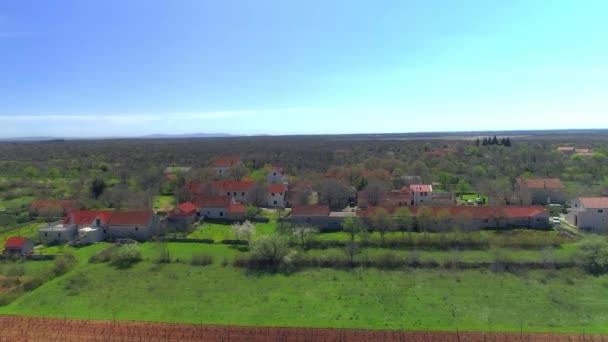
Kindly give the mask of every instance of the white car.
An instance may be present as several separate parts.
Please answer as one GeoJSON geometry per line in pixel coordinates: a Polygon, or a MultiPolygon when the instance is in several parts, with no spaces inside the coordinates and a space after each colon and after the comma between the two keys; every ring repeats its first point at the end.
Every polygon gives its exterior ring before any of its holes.
{"type": "Polygon", "coordinates": [[[552,223],[555,225],[560,225],[560,221],[561,222],[559,217],[552,217],[552,223]]]}

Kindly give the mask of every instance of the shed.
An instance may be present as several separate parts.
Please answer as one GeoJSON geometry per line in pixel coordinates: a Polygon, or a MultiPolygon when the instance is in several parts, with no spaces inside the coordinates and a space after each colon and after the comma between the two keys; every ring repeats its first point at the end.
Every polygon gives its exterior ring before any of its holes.
{"type": "Polygon", "coordinates": [[[11,237],[4,243],[4,249],[3,254],[17,255],[32,254],[34,246],[33,242],[29,239],[24,237],[11,237]]]}

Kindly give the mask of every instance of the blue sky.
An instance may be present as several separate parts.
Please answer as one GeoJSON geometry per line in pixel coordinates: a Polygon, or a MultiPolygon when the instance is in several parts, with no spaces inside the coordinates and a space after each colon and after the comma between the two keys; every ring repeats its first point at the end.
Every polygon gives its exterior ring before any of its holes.
{"type": "Polygon", "coordinates": [[[538,1],[472,1],[406,0],[384,1],[268,1],[138,0],[70,1],[4,0],[0,2],[0,137],[29,136],[126,136],[156,133],[216,132],[242,134],[346,133],[576,128],[608,128],[608,1],[538,1]]]}

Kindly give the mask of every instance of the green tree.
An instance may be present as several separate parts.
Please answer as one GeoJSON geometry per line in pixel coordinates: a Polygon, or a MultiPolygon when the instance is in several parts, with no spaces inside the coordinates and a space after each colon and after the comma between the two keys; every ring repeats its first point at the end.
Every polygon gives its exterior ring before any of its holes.
{"type": "Polygon", "coordinates": [[[579,260],[583,268],[595,275],[603,274],[608,272],[608,241],[604,238],[589,238],[582,241],[579,246],[579,260]]]}
{"type": "Polygon", "coordinates": [[[359,217],[347,217],[343,220],[342,225],[343,231],[345,231],[350,237],[350,241],[353,242],[355,241],[355,236],[365,230],[365,226],[359,217]]]}
{"type": "Polygon", "coordinates": [[[301,248],[304,249],[307,241],[315,234],[318,233],[318,229],[312,227],[302,226],[297,226],[293,228],[293,234],[300,242],[301,248]]]}
{"type": "Polygon", "coordinates": [[[370,218],[370,224],[374,230],[379,232],[381,240],[381,246],[384,246],[385,238],[385,234],[389,232],[394,230],[394,223],[388,212],[384,208],[378,207],[380,208],[376,208],[370,218]]]}
{"type": "Polygon", "coordinates": [[[91,193],[95,199],[98,199],[103,193],[106,188],[106,184],[104,180],[100,178],[95,178],[91,184],[90,189],[91,193]]]}

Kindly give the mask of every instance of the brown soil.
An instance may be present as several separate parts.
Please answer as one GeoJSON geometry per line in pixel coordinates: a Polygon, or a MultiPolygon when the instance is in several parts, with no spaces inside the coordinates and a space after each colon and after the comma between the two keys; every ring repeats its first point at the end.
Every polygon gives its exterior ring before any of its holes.
{"type": "Polygon", "coordinates": [[[482,341],[486,342],[507,341],[608,341],[608,336],[586,335],[549,334],[538,333],[530,334],[508,333],[427,332],[333,329],[275,328],[224,326],[130,322],[94,321],[48,318],[34,318],[10,316],[0,316],[0,341],[255,341],[283,341],[287,342],[296,341],[415,341],[482,341]]]}

